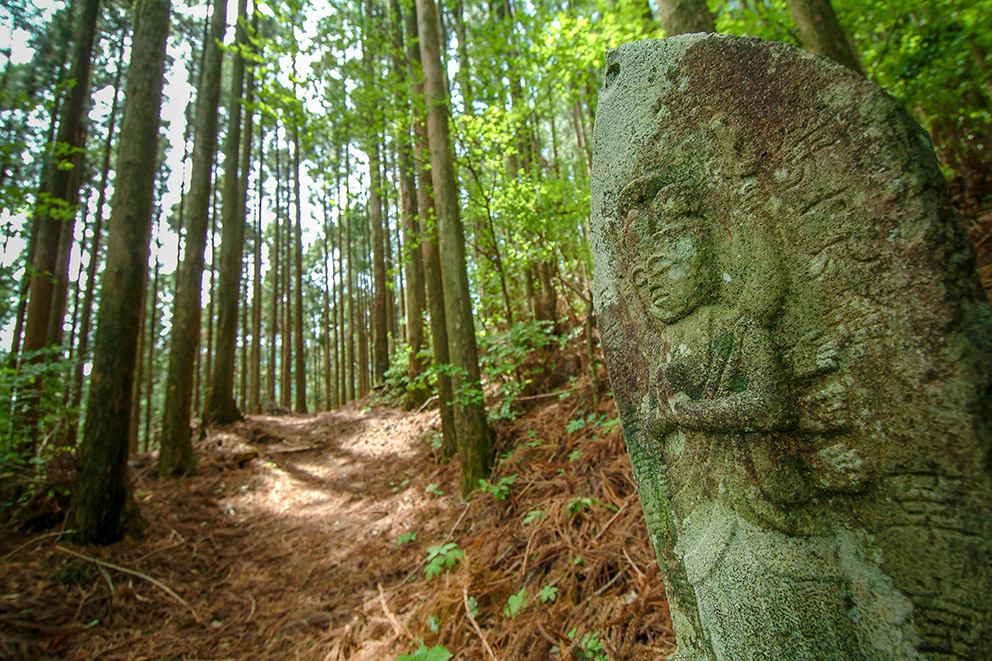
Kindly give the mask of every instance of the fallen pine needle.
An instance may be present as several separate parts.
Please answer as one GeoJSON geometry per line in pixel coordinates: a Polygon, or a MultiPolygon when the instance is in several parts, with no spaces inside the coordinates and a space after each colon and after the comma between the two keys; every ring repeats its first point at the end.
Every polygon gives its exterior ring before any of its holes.
{"type": "Polygon", "coordinates": [[[58,537],[66,534],[70,534],[76,532],[73,530],[61,530],[44,534],[43,534],[30,540],[19,546],[5,555],[0,560],[4,561],[16,554],[17,552],[34,543],[46,538],[53,537],[58,537]]]}
{"type": "Polygon", "coordinates": [[[162,590],[176,601],[190,610],[196,620],[199,621],[200,619],[194,608],[185,600],[165,584],[147,575],[135,570],[97,559],[61,546],[55,546],[56,549],[65,553],[100,566],[118,571],[143,579],[162,590]]]}
{"type": "MultiPolygon", "coordinates": [[[[470,501],[464,508],[461,514],[454,525],[445,537],[439,544],[442,545],[448,541],[461,523],[474,501],[470,501]]],[[[427,564],[428,560],[426,558],[421,562],[397,585],[402,585],[406,583],[421,570],[421,568],[427,564]]]]}
{"type": "Polygon", "coordinates": [[[484,634],[473,615],[468,601],[467,586],[463,586],[463,598],[466,614],[472,626],[480,638],[485,649],[493,661],[497,661],[497,658],[487,641],[484,634]]]}
{"type": "Polygon", "coordinates": [[[391,624],[397,636],[404,635],[406,636],[408,640],[413,641],[414,638],[406,626],[401,623],[389,609],[381,583],[377,583],[382,609],[387,618],[391,624]]]}

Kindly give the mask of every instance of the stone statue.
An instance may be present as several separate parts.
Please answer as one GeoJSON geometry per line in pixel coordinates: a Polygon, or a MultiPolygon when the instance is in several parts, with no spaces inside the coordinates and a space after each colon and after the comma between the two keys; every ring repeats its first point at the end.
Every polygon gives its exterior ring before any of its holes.
{"type": "Polygon", "coordinates": [[[596,123],[592,200],[597,311],[614,392],[652,541],[666,578],[680,659],[992,659],[992,312],[977,281],[972,250],[950,205],[928,138],[895,101],[875,86],[825,59],[782,44],[703,34],[629,44],[609,52],[596,123]]]}

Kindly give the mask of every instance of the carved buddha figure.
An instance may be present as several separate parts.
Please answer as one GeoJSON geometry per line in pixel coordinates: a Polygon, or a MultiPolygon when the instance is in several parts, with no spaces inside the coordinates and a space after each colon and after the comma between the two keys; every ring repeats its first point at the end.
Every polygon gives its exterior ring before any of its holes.
{"type": "Polygon", "coordinates": [[[624,264],[634,292],[658,334],[657,349],[649,360],[649,384],[640,406],[641,429],[646,441],[662,451],[674,517],[681,533],[676,552],[682,557],[713,646],[722,658],[740,658],[753,636],[773,630],[784,654],[843,656],[857,644],[856,622],[844,616],[844,602],[855,603],[846,570],[837,560],[843,543],[832,531],[806,529],[806,507],[811,496],[797,448],[790,447],[789,379],[767,325],[774,319],[767,306],[761,316],[728,298],[728,281],[750,275],[730,264],[725,256],[735,254],[713,236],[719,225],[708,220],[692,192],[677,184],[656,185],[650,176],[630,183],[620,197],[621,225],[631,257],[624,264]],[[807,642],[826,638],[835,640],[835,650],[806,650],[807,642]],[[764,596],[760,604],[746,597],[757,594],[764,596]]]}

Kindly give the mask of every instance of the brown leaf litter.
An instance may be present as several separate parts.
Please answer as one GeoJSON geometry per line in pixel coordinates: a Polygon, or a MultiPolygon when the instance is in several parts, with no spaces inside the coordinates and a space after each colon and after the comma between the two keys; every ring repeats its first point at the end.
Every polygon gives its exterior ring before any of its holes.
{"type": "Polygon", "coordinates": [[[7,533],[0,542],[0,659],[317,659],[390,660],[421,645],[445,645],[457,659],[660,659],[672,652],[674,641],[663,585],[647,535],[630,468],[609,398],[591,417],[579,392],[558,401],[553,398],[497,432],[500,459],[490,483],[508,479],[505,500],[481,491],[467,504],[457,496],[457,461],[441,465],[427,438],[438,428],[437,413],[350,407],[321,415],[249,416],[248,422],[210,431],[198,447],[200,470],[193,478],[151,480],[152,456],[133,461],[136,498],[150,527],[143,541],[125,540],[106,548],[76,547],[54,533],[7,533]],[[450,543],[465,554],[435,578],[425,578],[429,547],[450,543]]]}

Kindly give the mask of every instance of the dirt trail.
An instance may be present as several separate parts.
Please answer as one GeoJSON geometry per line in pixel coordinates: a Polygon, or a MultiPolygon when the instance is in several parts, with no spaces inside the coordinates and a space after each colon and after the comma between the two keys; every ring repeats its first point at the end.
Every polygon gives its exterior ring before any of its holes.
{"type": "Polygon", "coordinates": [[[482,492],[468,504],[457,497],[457,462],[441,466],[426,436],[437,431],[437,413],[351,408],[316,415],[252,416],[244,423],[209,432],[197,449],[201,464],[194,478],[151,480],[153,457],[143,455],[133,462],[136,499],[150,526],[143,541],[125,540],[104,549],[75,547],[54,532],[10,534],[0,539],[0,659],[206,659],[390,661],[421,644],[446,644],[458,659],[659,659],[673,648],[664,590],[648,543],[620,435],[604,413],[582,430],[565,430],[584,405],[577,399],[542,406],[501,431],[498,448],[503,454],[491,482],[507,478],[513,487],[500,499],[482,492]],[[462,560],[433,580],[423,576],[428,547],[451,541],[465,552],[462,560]],[[509,596],[526,593],[520,619],[506,611],[509,596]],[[539,589],[559,590],[553,600],[538,599],[539,589]],[[464,605],[470,594],[478,605],[471,619],[464,605]]]}
{"type": "Polygon", "coordinates": [[[414,477],[430,465],[430,446],[419,437],[431,427],[435,413],[410,414],[384,409],[366,413],[351,408],[312,416],[251,416],[246,423],[210,433],[199,449],[202,464],[197,477],[151,482],[140,470],[150,465],[150,457],[139,460],[135,492],[140,508],[151,525],[144,541],[125,540],[104,550],[76,547],[49,537],[30,544],[37,535],[18,535],[0,544],[0,658],[149,659],[153,658],[268,659],[294,658],[301,648],[327,646],[326,632],[348,626],[368,593],[376,594],[378,584],[396,580],[400,567],[384,574],[377,571],[412,513],[428,509],[424,489],[396,488],[406,477],[414,477]],[[187,608],[145,579],[113,570],[97,573],[55,545],[154,577],[189,604],[187,608]],[[71,567],[64,575],[50,575],[57,565],[71,567]]]}

